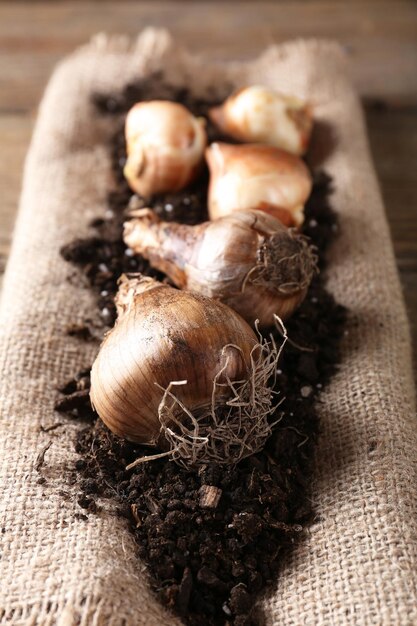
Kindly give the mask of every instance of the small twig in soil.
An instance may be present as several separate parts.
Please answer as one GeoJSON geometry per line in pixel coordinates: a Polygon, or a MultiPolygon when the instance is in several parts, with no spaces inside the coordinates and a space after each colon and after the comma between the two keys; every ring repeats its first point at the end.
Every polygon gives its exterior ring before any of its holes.
{"type": "Polygon", "coordinates": [[[40,431],[44,433],[50,432],[62,426],[64,426],[64,423],[60,422],[59,422],[47,427],[42,426],[44,425],[40,425],[40,431]]]}
{"type": "Polygon", "coordinates": [[[76,391],[61,399],[57,400],[54,406],[54,409],[59,412],[67,412],[71,411],[75,409],[83,408],[85,405],[85,401],[89,395],[89,389],[84,389],[86,390],[76,391]]]}
{"type": "Polygon", "coordinates": [[[35,461],[35,470],[39,472],[45,460],[45,455],[51,446],[54,440],[50,440],[42,449],[38,454],[35,461]]]}
{"type": "Polygon", "coordinates": [[[126,466],[126,471],[128,471],[134,468],[140,464],[143,463],[155,460],[169,456],[173,454],[174,450],[169,451],[152,455],[149,455],[141,457],[137,459],[133,462],[126,466]]]}
{"type": "Polygon", "coordinates": [[[192,589],[193,585],[193,579],[191,570],[189,567],[185,567],[179,588],[179,591],[177,599],[177,606],[180,614],[185,614],[188,608],[189,603],[192,589]]]}
{"type": "Polygon", "coordinates": [[[200,506],[204,508],[216,508],[220,500],[222,493],[222,489],[212,485],[204,485],[199,489],[200,497],[200,506]]]}
{"type": "Polygon", "coordinates": [[[141,526],[142,522],[138,512],[138,508],[137,504],[132,504],[131,507],[131,512],[134,519],[136,523],[136,528],[138,528],[141,526]]]}

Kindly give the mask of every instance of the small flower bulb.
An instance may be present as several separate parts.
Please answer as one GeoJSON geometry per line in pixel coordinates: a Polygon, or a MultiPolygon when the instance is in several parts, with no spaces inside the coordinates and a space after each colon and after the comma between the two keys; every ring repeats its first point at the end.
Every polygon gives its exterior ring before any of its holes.
{"type": "Polygon", "coordinates": [[[196,118],[181,104],[167,101],[151,101],[136,104],[130,110],[126,119],[125,132],[128,156],[124,169],[124,174],[132,190],[145,197],[160,193],[179,191],[188,185],[198,174],[203,163],[204,150],[207,143],[204,119],[196,118]]]}
{"type": "Polygon", "coordinates": [[[236,145],[221,143],[213,143],[205,152],[210,171],[210,177],[208,206],[210,219],[216,219],[237,210],[256,209],[264,211],[274,216],[287,226],[300,226],[304,220],[304,205],[312,189],[312,180],[308,169],[300,158],[272,146],[254,144],[236,145]]]}
{"type": "Polygon", "coordinates": [[[253,86],[243,88],[235,92],[220,106],[212,108],[209,113],[211,119],[223,132],[238,140],[245,142],[265,143],[283,149],[296,155],[303,155],[307,149],[313,124],[311,109],[309,105],[295,97],[282,94],[261,86],[253,86]]]}

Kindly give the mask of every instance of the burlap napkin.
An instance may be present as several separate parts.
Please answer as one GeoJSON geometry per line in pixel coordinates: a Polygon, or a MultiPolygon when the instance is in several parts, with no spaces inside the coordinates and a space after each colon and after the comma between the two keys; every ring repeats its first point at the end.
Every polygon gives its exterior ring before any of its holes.
{"type": "Polygon", "coordinates": [[[97,38],[59,65],[46,91],[27,161],[19,217],[4,286],[1,313],[0,372],[1,376],[0,563],[0,624],[40,626],[57,625],[156,626],[179,623],[157,604],[149,590],[145,570],[132,555],[135,546],[124,522],[103,512],[84,521],[74,516],[76,510],[65,476],[65,468],[74,458],[71,443],[76,426],[69,423],[49,434],[39,428],[58,421],[52,410],[56,386],[92,360],[96,347],[65,335],[66,324],[91,314],[92,301],[88,291],[66,281],[70,268],[58,256],[59,245],[87,232],[88,219],[103,212],[106,194],[112,183],[106,142],[112,123],[97,116],[90,99],[93,91],[111,91],[122,87],[127,81],[158,68],[200,91],[225,81],[233,84],[264,83],[312,100],[317,120],[333,132],[334,146],[321,165],[335,178],[334,205],[340,213],[341,236],[331,253],[329,287],[339,301],[350,309],[350,319],[343,345],[343,367],[321,399],[322,432],[317,452],[317,466],[313,494],[317,516],[307,538],[294,550],[265,600],[266,624],[384,625],[417,624],[415,478],[417,431],[414,416],[409,333],[387,225],[369,153],[360,106],[347,77],[344,56],[335,44],[317,41],[300,41],[271,48],[252,63],[219,65],[197,61],[173,44],[166,32],[146,30],[134,45],[122,39],[97,38]],[[35,458],[51,439],[42,471],[47,483],[40,485],[35,458]]]}

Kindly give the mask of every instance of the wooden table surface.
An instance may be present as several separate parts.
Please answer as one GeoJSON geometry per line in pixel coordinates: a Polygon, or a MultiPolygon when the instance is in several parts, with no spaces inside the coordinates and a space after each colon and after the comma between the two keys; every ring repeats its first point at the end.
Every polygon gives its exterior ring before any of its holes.
{"type": "Polygon", "coordinates": [[[10,245],[21,183],[22,169],[41,96],[51,71],[58,60],[99,31],[134,35],[146,25],[165,26],[191,49],[220,59],[247,58],[257,54],[268,44],[302,36],[334,38],[341,42],[351,58],[353,80],[364,101],[371,147],[385,202],[407,306],[412,327],[415,355],[417,343],[417,171],[417,3],[413,1],[319,1],[315,0],[271,2],[259,1],[246,2],[154,1],[107,1],[4,2],[0,0],[0,274],[4,269],[10,245]]]}

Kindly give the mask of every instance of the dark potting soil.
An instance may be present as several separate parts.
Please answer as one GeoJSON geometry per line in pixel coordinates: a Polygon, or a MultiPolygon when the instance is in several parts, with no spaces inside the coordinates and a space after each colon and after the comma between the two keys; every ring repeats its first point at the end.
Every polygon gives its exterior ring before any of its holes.
{"type": "MultiPolygon", "coordinates": [[[[118,514],[126,517],[136,540],[138,558],[146,562],[152,586],[162,602],[182,617],[186,623],[195,626],[232,624],[236,626],[262,624],[262,616],[254,606],[260,592],[278,579],[280,566],[294,542],[302,539],[303,531],[314,515],[308,495],[313,471],[313,455],[319,428],[316,406],[320,399],[318,395],[334,373],[340,358],[339,346],[344,327],[345,311],[325,289],[325,251],[337,234],[337,219],[329,203],[331,180],[322,172],[314,174],[314,188],[306,207],[303,231],[318,248],[321,273],[314,279],[304,303],[286,324],[291,343],[287,343],[280,362],[276,386],[281,402],[273,419],[282,416],[263,450],[233,467],[202,466],[198,471],[184,469],[169,461],[162,459],[142,464],[127,472],[126,466],[150,450],[115,437],[101,422],[91,408],[89,400],[89,370],[82,371],[60,388],[62,396],[54,408],[88,424],[78,433],[75,448],[79,455],[74,471],[79,490],[80,518],[96,512],[103,497],[114,499],[118,514]]],[[[114,116],[115,134],[110,146],[116,188],[109,193],[107,209],[102,217],[91,222],[92,237],[73,241],[61,249],[62,256],[80,268],[80,285],[84,276],[96,295],[103,331],[114,324],[115,317],[114,298],[118,279],[123,272],[139,272],[163,279],[143,258],[131,254],[122,241],[122,226],[127,206],[151,206],[166,220],[197,223],[206,219],[207,171],[189,188],[179,193],[141,199],[129,190],[122,173],[125,157],[122,115],[138,100],[161,98],[181,101],[196,115],[206,115],[208,107],[221,101],[226,94],[219,94],[210,101],[195,99],[188,90],[170,87],[159,75],[127,87],[121,94],[97,95],[94,99],[99,114],[114,116]]],[[[97,335],[97,324],[87,320],[84,325],[70,325],[67,333],[89,341],[97,335]]],[[[221,139],[212,126],[208,123],[209,140],[221,139]]]]}

